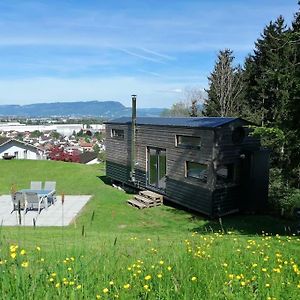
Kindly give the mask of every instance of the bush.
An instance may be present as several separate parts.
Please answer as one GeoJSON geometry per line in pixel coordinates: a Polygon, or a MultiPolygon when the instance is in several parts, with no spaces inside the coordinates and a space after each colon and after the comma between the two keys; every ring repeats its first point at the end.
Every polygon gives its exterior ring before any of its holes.
{"type": "Polygon", "coordinates": [[[272,211],[276,213],[289,218],[293,217],[295,208],[298,207],[300,208],[300,189],[290,188],[288,184],[284,181],[282,173],[280,169],[274,169],[276,168],[270,170],[270,184],[269,191],[270,189],[269,200],[272,211]]]}

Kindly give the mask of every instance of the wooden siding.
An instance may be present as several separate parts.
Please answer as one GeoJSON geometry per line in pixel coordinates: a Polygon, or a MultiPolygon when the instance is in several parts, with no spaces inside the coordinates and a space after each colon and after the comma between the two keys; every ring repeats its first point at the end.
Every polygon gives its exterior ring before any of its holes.
{"type": "Polygon", "coordinates": [[[130,152],[131,135],[130,126],[126,125],[122,125],[116,124],[115,125],[111,124],[112,125],[106,125],[106,152],[107,160],[111,162],[114,162],[118,164],[126,165],[130,165],[130,152]],[[111,136],[111,130],[113,129],[117,129],[124,130],[124,139],[117,138],[111,136]]]}
{"type": "Polygon", "coordinates": [[[123,164],[118,164],[114,162],[106,160],[106,175],[112,179],[123,183],[128,184],[130,183],[130,166],[122,165],[123,164]]]}
{"type": "Polygon", "coordinates": [[[199,184],[205,186],[206,184],[199,181],[196,181],[189,178],[185,178],[185,161],[192,161],[207,164],[211,161],[213,141],[213,131],[209,130],[194,128],[170,127],[161,127],[145,125],[137,127],[137,141],[136,145],[137,151],[136,160],[138,169],[147,173],[147,147],[166,149],[166,164],[167,168],[166,173],[169,178],[197,186],[199,184]],[[189,149],[180,147],[176,147],[175,141],[176,139],[176,135],[200,136],[202,145],[200,149],[189,149]]]}
{"type": "Polygon", "coordinates": [[[203,213],[207,215],[212,215],[212,192],[208,189],[203,188],[199,186],[198,187],[175,180],[167,178],[166,191],[167,197],[172,201],[183,206],[199,212],[203,213]]]}
{"type": "Polygon", "coordinates": [[[232,139],[232,134],[234,129],[240,127],[247,125],[247,122],[240,120],[225,125],[220,128],[216,129],[216,142],[215,147],[217,148],[218,154],[217,160],[222,162],[224,164],[234,162],[240,159],[240,155],[246,150],[250,150],[252,151],[260,149],[260,143],[259,139],[249,136],[250,130],[244,127],[245,131],[245,137],[243,141],[239,143],[234,143],[232,139]]]}

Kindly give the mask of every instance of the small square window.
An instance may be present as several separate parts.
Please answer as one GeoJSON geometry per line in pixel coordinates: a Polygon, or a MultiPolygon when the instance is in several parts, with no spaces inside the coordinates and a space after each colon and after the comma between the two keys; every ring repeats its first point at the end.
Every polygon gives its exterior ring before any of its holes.
{"type": "Polygon", "coordinates": [[[179,147],[193,149],[200,149],[201,145],[201,138],[196,136],[192,136],[176,135],[176,146],[179,147]]]}
{"type": "Polygon", "coordinates": [[[195,178],[200,180],[206,183],[207,182],[207,178],[208,170],[207,165],[195,162],[186,161],[186,177],[195,178]]]}
{"type": "Polygon", "coordinates": [[[112,129],[111,132],[111,137],[117,139],[124,139],[124,130],[120,129],[112,129]]]}

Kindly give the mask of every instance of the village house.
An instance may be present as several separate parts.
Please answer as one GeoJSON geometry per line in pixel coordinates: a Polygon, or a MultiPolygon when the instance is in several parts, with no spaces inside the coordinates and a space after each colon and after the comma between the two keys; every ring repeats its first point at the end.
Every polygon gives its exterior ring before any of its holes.
{"type": "Polygon", "coordinates": [[[46,156],[44,150],[40,148],[24,142],[14,139],[4,137],[0,137],[0,159],[31,159],[35,160],[46,159],[46,156]]]}

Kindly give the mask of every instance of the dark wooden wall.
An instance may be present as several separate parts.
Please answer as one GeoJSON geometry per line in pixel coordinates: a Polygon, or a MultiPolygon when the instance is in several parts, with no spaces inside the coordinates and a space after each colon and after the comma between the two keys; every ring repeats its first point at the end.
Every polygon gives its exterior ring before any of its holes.
{"type": "MultiPolygon", "coordinates": [[[[216,171],[218,166],[231,163],[239,164],[241,159],[241,155],[245,149],[253,151],[260,148],[259,140],[249,136],[247,129],[245,139],[240,143],[234,143],[232,140],[232,133],[235,128],[241,126],[246,125],[247,121],[237,120],[219,128],[211,129],[162,126],[137,125],[136,132],[136,185],[140,188],[146,188],[147,160],[147,147],[152,147],[166,149],[167,169],[166,189],[164,193],[169,199],[181,205],[209,215],[221,215],[240,207],[238,203],[242,202],[239,181],[228,184],[220,184],[216,182],[216,171]],[[199,162],[208,166],[208,182],[206,183],[194,178],[189,178],[185,177],[185,161],[199,162]],[[177,134],[191,136],[197,136],[201,137],[201,149],[189,149],[176,147],[175,138],[177,134]]],[[[131,126],[123,124],[106,124],[107,176],[130,185],[131,139],[131,126]],[[122,140],[111,137],[111,129],[124,129],[124,139],[122,140]]]]}

